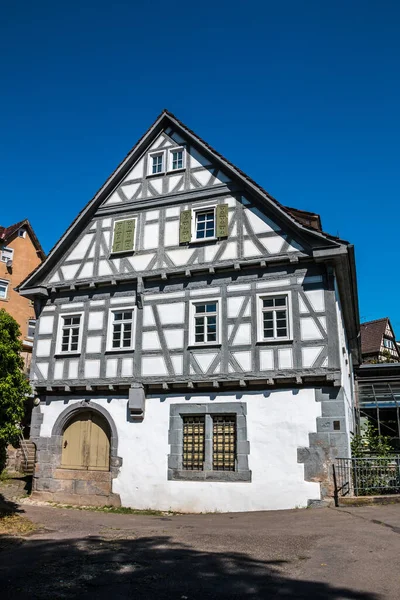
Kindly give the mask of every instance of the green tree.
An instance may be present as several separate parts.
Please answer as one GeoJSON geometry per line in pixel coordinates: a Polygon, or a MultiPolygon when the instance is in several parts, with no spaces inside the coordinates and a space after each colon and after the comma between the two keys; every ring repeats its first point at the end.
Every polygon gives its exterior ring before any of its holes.
{"type": "Polygon", "coordinates": [[[20,332],[18,323],[2,308],[0,314],[0,473],[5,464],[6,448],[9,443],[14,443],[18,440],[19,424],[23,416],[26,400],[31,390],[23,371],[23,360],[21,356],[22,346],[20,339],[20,332]]]}

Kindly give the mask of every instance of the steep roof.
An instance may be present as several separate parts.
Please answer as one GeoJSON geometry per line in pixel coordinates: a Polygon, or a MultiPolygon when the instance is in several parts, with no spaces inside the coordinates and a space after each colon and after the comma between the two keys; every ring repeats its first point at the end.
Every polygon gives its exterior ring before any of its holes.
{"type": "Polygon", "coordinates": [[[322,231],[320,219],[318,215],[297,209],[285,207],[258,184],[217,151],[174,116],[171,112],[164,110],[117,167],[98,191],[80,212],[65,232],[50,251],[45,262],[29,275],[19,286],[18,290],[26,289],[30,285],[36,285],[41,273],[50,267],[67,246],[73,233],[83,221],[89,219],[107,196],[111,193],[121,179],[128,173],[132,166],[161,131],[168,126],[172,126],[174,130],[183,134],[202,152],[210,155],[232,176],[237,178],[249,191],[257,196],[282,218],[301,235],[306,235],[314,237],[319,247],[340,247],[341,245],[350,246],[348,242],[322,231]]]}
{"type": "Polygon", "coordinates": [[[361,323],[360,327],[361,339],[361,344],[362,354],[380,353],[382,338],[385,332],[389,318],[385,317],[377,320],[361,323]]]}
{"type": "Polygon", "coordinates": [[[40,243],[28,219],[23,220],[7,227],[0,226],[0,243],[3,244],[7,244],[7,243],[15,233],[17,233],[19,229],[24,228],[28,230],[34,245],[41,259],[45,260],[46,256],[40,243]]]}

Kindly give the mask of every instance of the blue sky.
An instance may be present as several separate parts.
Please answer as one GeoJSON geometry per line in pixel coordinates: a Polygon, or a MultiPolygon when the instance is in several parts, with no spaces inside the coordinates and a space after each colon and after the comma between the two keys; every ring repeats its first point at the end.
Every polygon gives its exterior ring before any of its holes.
{"type": "Polygon", "coordinates": [[[188,3],[155,0],[151,2],[72,0],[67,3],[23,0],[2,4],[0,24],[0,140],[1,224],[7,225],[28,217],[47,252],[78,213],[165,106],[284,204],[321,213],[324,230],[355,243],[362,320],[389,316],[400,337],[399,219],[400,61],[400,4],[394,0],[323,2],[319,1],[219,0],[188,3]]]}

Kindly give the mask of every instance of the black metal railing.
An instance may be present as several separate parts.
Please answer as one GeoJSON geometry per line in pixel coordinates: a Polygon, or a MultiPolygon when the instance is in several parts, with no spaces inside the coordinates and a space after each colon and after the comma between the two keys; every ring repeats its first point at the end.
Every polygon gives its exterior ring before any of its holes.
{"type": "Polygon", "coordinates": [[[333,468],[333,474],[335,490],[335,502],[337,506],[339,498],[347,495],[362,496],[400,494],[400,455],[393,455],[389,457],[378,457],[370,456],[355,458],[337,458],[333,468]]]}

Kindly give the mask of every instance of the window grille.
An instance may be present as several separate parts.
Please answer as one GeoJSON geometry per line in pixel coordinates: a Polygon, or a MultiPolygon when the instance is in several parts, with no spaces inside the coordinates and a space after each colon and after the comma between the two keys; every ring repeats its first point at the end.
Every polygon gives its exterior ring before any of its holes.
{"type": "Polygon", "coordinates": [[[222,415],[222,416],[213,416],[213,470],[220,471],[235,471],[236,445],[236,416],[222,415]]]}
{"type": "Polygon", "coordinates": [[[130,348],[132,345],[133,321],[133,310],[127,311],[117,311],[113,312],[112,349],[119,349],[130,348]]]}
{"type": "Polygon", "coordinates": [[[184,470],[204,470],[205,426],[205,418],[200,416],[196,417],[189,416],[187,417],[183,417],[183,447],[182,466],[184,470]]]}
{"type": "Polygon", "coordinates": [[[62,337],[61,348],[62,352],[74,352],[78,351],[81,316],[79,315],[74,315],[72,316],[63,316],[62,337]]]}
{"type": "Polygon", "coordinates": [[[286,295],[273,297],[269,296],[262,298],[262,317],[263,339],[271,339],[288,338],[288,299],[286,295]]]}
{"type": "Polygon", "coordinates": [[[196,212],[196,239],[204,239],[211,238],[215,237],[215,212],[214,208],[209,210],[200,211],[196,212]]]}
{"type": "Polygon", "coordinates": [[[211,303],[199,304],[195,304],[195,343],[217,342],[217,305],[216,301],[211,303]]]}

